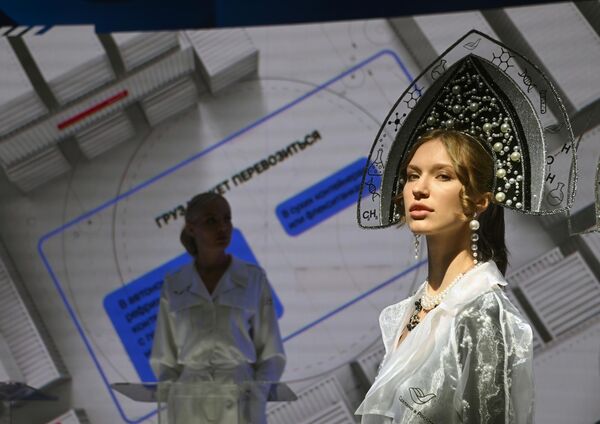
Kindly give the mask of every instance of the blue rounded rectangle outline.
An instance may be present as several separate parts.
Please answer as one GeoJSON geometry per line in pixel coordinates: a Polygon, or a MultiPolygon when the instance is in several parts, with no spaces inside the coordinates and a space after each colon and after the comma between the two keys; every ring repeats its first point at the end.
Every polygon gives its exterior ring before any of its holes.
{"type": "Polygon", "coordinates": [[[301,192],[279,204],[275,209],[276,215],[287,234],[291,236],[296,236],[315,226],[351,205],[356,204],[359,194],[361,181],[368,158],[361,158],[301,192]]]}
{"type": "MultiPolygon", "coordinates": [[[[254,128],[273,118],[327,88],[332,84],[348,76],[383,56],[389,56],[396,62],[410,83],[414,79],[395,51],[384,49],[360,62],[287,104],[261,118],[253,123],[231,134],[222,140],[179,163],[161,172],[153,177],[91,210],[43,235],[39,240],[37,246],[38,253],[58,293],[100,376],[111,398],[124,422],[135,424],[142,422],[156,414],[156,410],[143,416],[132,419],[127,417],[120,403],[111,387],[105,372],[95,352],[92,344],[86,335],[83,327],[77,316],[75,310],[67,298],[66,294],[44,251],[44,246],[46,242],[70,228],[91,217],[101,211],[111,207],[157,181],[175,172],[181,168],[221,147],[254,128]]],[[[388,284],[397,278],[393,278],[370,290],[360,297],[345,304],[328,314],[285,338],[284,341],[293,337],[299,333],[345,308],[349,305],[367,296],[388,284]]]]}

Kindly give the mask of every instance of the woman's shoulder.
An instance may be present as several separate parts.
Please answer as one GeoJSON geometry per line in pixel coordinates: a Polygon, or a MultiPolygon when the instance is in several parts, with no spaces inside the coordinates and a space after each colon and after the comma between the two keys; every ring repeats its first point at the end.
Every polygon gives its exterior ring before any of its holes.
{"type": "Polygon", "coordinates": [[[194,261],[186,263],[166,273],[164,278],[164,282],[167,285],[176,285],[180,281],[189,281],[194,271],[194,261]]]}
{"type": "Polygon", "coordinates": [[[484,328],[496,329],[500,333],[522,334],[524,338],[532,333],[531,326],[521,313],[510,300],[506,295],[503,288],[496,287],[478,296],[459,310],[456,316],[456,325],[457,331],[466,330],[473,332],[477,332],[484,328]]]}
{"type": "Polygon", "coordinates": [[[232,266],[236,266],[251,274],[262,275],[266,274],[265,270],[261,266],[256,263],[250,262],[232,255],[232,266]]]}
{"type": "Polygon", "coordinates": [[[260,265],[232,256],[231,263],[231,271],[233,278],[245,279],[249,281],[255,281],[258,283],[266,279],[266,272],[260,265]]]}

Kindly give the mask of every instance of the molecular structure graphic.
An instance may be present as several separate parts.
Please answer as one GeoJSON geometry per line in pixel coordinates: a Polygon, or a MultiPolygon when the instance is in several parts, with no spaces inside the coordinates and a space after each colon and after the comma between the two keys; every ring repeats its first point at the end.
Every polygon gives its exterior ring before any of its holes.
{"type": "MultiPolygon", "coordinates": [[[[398,112],[395,112],[395,119],[391,119],[388,121],[388,125],[395,125],[395,127],[394,131],[397,132],[405,117],[406,117],[406,113],[403,113],[400,117],[398,112]]],[[[415,105],[416,103],[416,98],[415,100],[415,105]]]]}
{"type": "Polygon", "coordinates": [[[510,62],[510,61],[513,57],[510,53],[503,48],[501,48],[501,50],[500,54],[492,53],[493,56],[492,63],[496,64],[502,71],[506,72],[508,68],[512,67],[513,66],[510,62]]]}
{"type": "Polygon", "coordinates": [[[446,70],[446,68],[447,60],[443,59],[431,70],[431,78],[434,80],[440,77],[446,70]]]}
{"type": "Polygon", "coordinates": [[[534,83],[533,82],[531,76],[528,75],[528,69],[525,69],[524,72],[519,72],[518,75],[523,78],[523,83],[526,85],[528,94],[531,90],[531,89],[536,88],[536,84],[534,83]]]}
{"type": "Polygon", "coordinates": [[[404,101],[409,109],[413,109],[416,105],[417,101],[421,96],[421,89],[419,89],[416,85],[406,94],[409,98],[404,100],[404,101]]]}

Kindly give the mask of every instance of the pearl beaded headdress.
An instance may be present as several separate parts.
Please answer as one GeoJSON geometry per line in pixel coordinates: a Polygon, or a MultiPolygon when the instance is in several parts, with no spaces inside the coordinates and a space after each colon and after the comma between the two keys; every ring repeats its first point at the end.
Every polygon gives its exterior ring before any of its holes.
{"type": "Polygon", "coordinates": [[[358,223],[365,228],[381,228],[398,223],[398,211],[394,198],[403,189],[398,169],[420,135],[431,129],[444,128],[460,131],[482,146],[494,160],[494,174],[493,201],[505,207],[529,214],[547,214],[561,212],[570,207],[574,196],[576,173],[574,141],[569,120],[563,105],[552,85],[539,69],[525,58],[484,34],[473,30],[460,39],[437,59],[410,85],[392,108],[379,131],[371,150],[368,165],[364,172],[358,207],[358,223]]]}
{"type": "Polygon", "coordinates": [[[527,171],[523,166],[520,147],[524,137],[517,123],[511,118],[517,114],[510,112],[511,104],[502,100],[499,92],[489,85],[478,68],[477,59],[470,55],[457,64],[457,70],[444,86],[417,129],[417,137],[427,130],[442,128],[458,130],[468,135],[481,145],[488,151],[491,149],[496,153],[494,198],[497,203],[501,203],[521,209],[525,199],[521,184],[527,171]]]}

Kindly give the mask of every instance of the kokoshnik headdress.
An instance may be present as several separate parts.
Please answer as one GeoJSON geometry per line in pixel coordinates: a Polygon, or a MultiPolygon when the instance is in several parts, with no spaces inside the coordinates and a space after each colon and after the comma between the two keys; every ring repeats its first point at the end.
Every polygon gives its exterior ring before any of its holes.
{"type": "Polygon", "coordinates": [[[401,165],[420,135],[431,129],[444,128],[460,131],[479,143],[493,157],[495,173],[492,202],[523,213],[542,215],[562,212],[571,207],[575,193],[576,173],[575,144],[568,115],[554,87],[545,75],[529,60],[481,32],[473,30],[461,38],[421,73],[405,91],[392,108],[379,131],[371,149],[368,165],[363,175],[358,206],[358,222],[362,228],[383,228],[399,222],[400,214],[394,199],[402,190],[403,182],[399,174],[401,165]]]}

